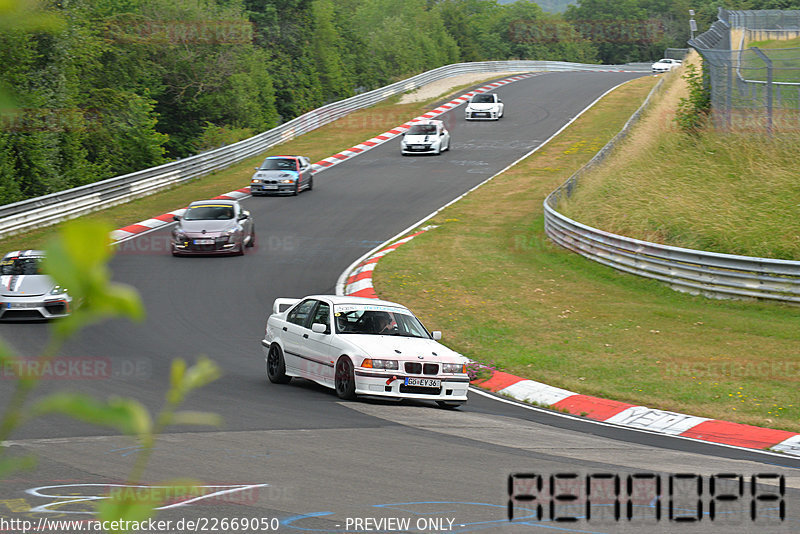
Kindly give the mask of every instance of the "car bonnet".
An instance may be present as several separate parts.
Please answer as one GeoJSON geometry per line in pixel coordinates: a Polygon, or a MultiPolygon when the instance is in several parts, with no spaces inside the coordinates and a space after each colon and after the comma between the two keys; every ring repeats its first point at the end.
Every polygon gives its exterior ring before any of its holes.
{"type": "Polygon", "coordinates": [[[0,294],[3,296],[28,297],[45,295],[55,287],[55,283],[49,276],[40,274],[38,275],[6,275],[0,276],[0,294]]]}
{"type": "Polygon", "coordinates": [[[364,334],[340,334],[338,335],[359,350],[362,356],[377,359],[386,359],[410,361],[411,360],[443,362],[467,362],[464,357],[432,339],[364,334]]]}

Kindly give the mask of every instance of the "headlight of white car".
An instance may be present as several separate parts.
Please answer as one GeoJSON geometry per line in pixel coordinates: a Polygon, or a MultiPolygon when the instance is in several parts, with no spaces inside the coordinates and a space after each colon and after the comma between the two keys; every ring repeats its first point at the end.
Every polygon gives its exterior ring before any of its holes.
{"type": "Polygon", "coordinates": [[[396,370],[399,368],[398,361],[394,360],[390,360],[374,359],[366,358],[362,363],[362,367],[369,368],[389,370],[396,370]]]}
{"type": "Polygon", "coordinates": [[[294,179],[283,179],[278,183],[286,184],[290,184],[294,183],[294,179]]]}
{"type": "Polygon", "coordinates": [[[466,373],[466,365],[457,363],[443,363],[442,366],[442,371],[445,373],[466,373]]]}
{"type": "Polygon", "coordinates": [[[67,293],[69,291],[65,288],[60,287],[62,286],[55,286],[50,292],[51,295],[58,295],[67,293]]]}

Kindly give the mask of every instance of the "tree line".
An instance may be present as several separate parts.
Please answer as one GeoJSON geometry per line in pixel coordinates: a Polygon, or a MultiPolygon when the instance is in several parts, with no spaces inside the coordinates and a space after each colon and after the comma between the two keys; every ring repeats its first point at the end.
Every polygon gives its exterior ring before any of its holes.
{"type": "MultiPolygon", "coordinates": [[[[11,97],[0,115],[0,204],[6,204],[139,170],[246,138],[320,106],[446,64],[468,61],[520,59],[570,61],[588,63],[619,63],[656,60],[666,47],[686,47],[690,0],[582,0],[561,14],[546,13],[537,3],[521,0],[506,5],[490,0],[19,0],[23,5],[32,3],[56,24],[44,30],[22,24],[0,24],[0,91],[11,97]]],[[[742,9],[791,8],[794,2],[778,0],[742,0],[725,7],[742,9]]],[[[715,21],[717,3],[707,0],[691,0],[700,26],[715,21]]]]}

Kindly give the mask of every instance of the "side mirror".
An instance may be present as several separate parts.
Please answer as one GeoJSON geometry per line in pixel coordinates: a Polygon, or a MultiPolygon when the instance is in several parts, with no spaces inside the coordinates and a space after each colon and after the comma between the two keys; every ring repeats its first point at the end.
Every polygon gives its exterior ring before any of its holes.
{"type": "Polygon", "coordinates": [[[254,170],[258,171],[259,169],[259,167],[254,167],[254,170]]]}
{"type": "Polygon", "coordinates": [[[173,218],[174,221],[179,221],[181,220],[181,216],[179,215],[174,215],[173,218]]]}
{"type": "Polygon", "coordinates": [[[433,331],[432,334],[433,339],[437,341],[441,340],[442,338],[442,332],[440,331],[433,331]]]}
{"type": "Polygon", "coordinates": [[[250,215],[248,211],[244,211],[239,214],[239,220],[249,219],[250,215]]]}
{"type": "Polygon", "coordinates": [[[321,323],[313,323],[311,327],[312,331],[315,333],[319,333],[321,334],[326,332],[327,330],[327,326],[321,323]]]}

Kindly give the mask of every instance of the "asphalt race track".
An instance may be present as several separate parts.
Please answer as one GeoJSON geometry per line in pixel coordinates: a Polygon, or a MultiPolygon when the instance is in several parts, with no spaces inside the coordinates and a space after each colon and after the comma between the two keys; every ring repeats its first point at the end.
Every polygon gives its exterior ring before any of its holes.
{"type": "MultiPolygon", "coordinates": [[[[100,396],[134,396],[155,412],[162,404],[172,358],[208,355],[224,369],[224,376],[192,396],[184,408],[218,412],[225,420],[223,429],[177,428],[160,437],[144,480],[150,484],[189,476],[208,485],[207,493],[192,499],[172,497],[157,519],[174,521],[167,532],[196,530],[176,521],[200,520],[210,532],[276,530],[283,532],[643,532],[800,532],[800,460],[604,426],[471,393],[469,404],[457,411],[440,410],[432,404],[369,401],[341,402],[333,392],[300,379],[282,387],[266,381],[260,339],[274,298],[333,292],[337,277],[353,260],[487,178],[539,145],[606,90],[644,73],[545,73],[498,88],[507,111],[499,122],[465,122],[462,106],[442,116],[452,134],[452,149],[440,156],[401,157],[398,138],[316,175],[313,190],[295,197],[247,199],[244,203],[255,219],[258,246],[243,257],[171,257],[167,248],[169,229],[148,233],[126,243],[112,264],[115,279],[137,287],[149,313],[143,325],[114,320],[88,329],[66,347],[62,355],[96,363],[100,372],[80,380],[46,380],[38,393],[70,388],[100,396]],[[558,476],[556,495],[570,484],[586,485],[584,475],[606,473],[621,476],[620,521],[615,520],[614,498],[597,494],[607,479],[596,475],[590,521],[555,522],[552,515],[586,517],[586,499],[580,496],[571,507],[549,507],[548,476],[577,474],[581,477],[558,476]],[[544,488],[535,501],[516,502],[514,522],[508,522],[508,477],[519,473],[543,475],[544,488]],[[720,473],[742,475],[745,489],[734,498],[715,501],[715,519],[711,520],[710,476],[720,473]],[[757,474],[786,476],[785,520],[780,521],[775,479],[763,478],[753,497],[749,480],[757,474]],[[660,490],[643,477],[631,500],[624,493],[628,474],[662,473],[660,490]],[[246,530],[213,522],[232,517],[264,520],[246,530]],[[668,496],[670,472],[696,476],[673,479],[673,499],[668,496]],[[697,480],[703,482],[703,494],[697,498],[697,480]]],[[[123,484],[138,451],[133,440],[61,417],[30,421],[7,447],[39,456],[39,468],[4,481],[0,490],[0,531],[4,520],[90,519],[91,500],[114,484],[123,484]]],[[[0,336],[22,355],[35,356],[47,342],[43,324],[0,324],[0,336]]],[[[10,380],[0,387],[0,403],[8,403],[10,380]]],[[[515,495],[525,494],[523,481],[515,487],[515,495]]]]}

